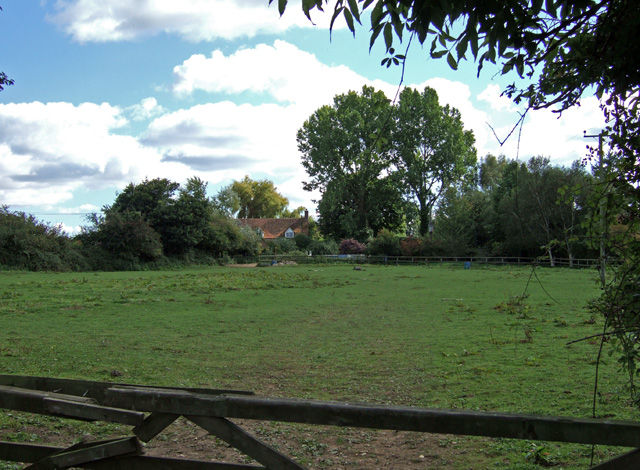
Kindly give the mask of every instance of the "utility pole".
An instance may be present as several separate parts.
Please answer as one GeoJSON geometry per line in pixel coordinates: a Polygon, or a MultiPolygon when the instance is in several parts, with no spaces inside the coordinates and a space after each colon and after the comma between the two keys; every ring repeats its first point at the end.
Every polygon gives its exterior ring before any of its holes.
{"type": "MultiPolygon", "coordinates": [[[[600,251],[600,275],[602,288],[604,289],[606,285],[606,259],[605,242],[607,231],[605,216],[606,215],[605,200],[599,203],[600,208],[601,228],[600,251]]],[[[605,184],[603,161],[603,131],[596,135],[587,135],[585,130],[584,132],[584,138],[598,138],[599,142],[598,150],[599,160],[599,171],[600,173],[599,178],[603,189],[603,193],[602,197],[605,197],[604,189],[606,182],[605,184]]]]}

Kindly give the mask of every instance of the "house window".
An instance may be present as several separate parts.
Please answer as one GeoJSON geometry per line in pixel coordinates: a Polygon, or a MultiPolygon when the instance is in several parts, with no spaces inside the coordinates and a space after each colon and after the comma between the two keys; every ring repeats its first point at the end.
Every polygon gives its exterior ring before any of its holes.
{"type": "Polygon", "coordinates": [[[285,238],[290,239],[294,238],[294,231],[290,228],[288,228],[285,232],[285,238]]]}

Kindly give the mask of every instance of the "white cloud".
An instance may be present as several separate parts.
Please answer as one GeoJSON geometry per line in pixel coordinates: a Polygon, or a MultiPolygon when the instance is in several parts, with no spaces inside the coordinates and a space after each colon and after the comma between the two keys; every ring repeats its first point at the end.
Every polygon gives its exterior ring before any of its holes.
{"type": "Polygon", "coordinates": [[[272,104],[266,104],[255,106],[249,104],[237,105],[231,102],[222,102],[205,104],[163,115],[152,122],[142,140],[145,144],[159,149],[164,155],[165,161],[180,162],[194,169],[212,175],[215,181],[219,181],[228,177],[240,178],[247,172],[259,172],[272,175],[289,171],[299,165],[299,159],[296,147],[295,134],[300,124],[297,113],[290,108],[272,104]]]}
{"type": "Polygon", "coordinates": [[[364,84],[370,84],[392,96],[395,92],[395,87],[379,80],[371,81],[344,66],[328,66],[320,62],[316,56],[282,40],[275,40],[273,47],[262,43],[253,48],[240,50],[226,57],[220,50],[213,51],[210,57],[199,54],[192,56],[174,69],[174,82],[173,91],[179,95],[190,94],[197,90],[231,95],[247,92],[265,95],[279,103],[293,103],[303,108],[307,116],[322,105],[331,104],[335,95],[352,90],[360,90],[364,84]]]}
{"type": "Polygon", "coordinates": [[[71,226],[64,223],[58,223],[54,225],[67,235],[73,236],[72,235],[78,234],[82,231],[81,226],[77,225],[78,226],[71,226]]]}
{"type": "Polygon", "coordinates": [[[500,112],[506,111],[509,112],[514,112],[516,108],[512,100],[506,96],[503,96],[499,85],[495,84],[489,84],[484,91],[477,96],[478,100],[486,102],[490,104],[492,110],[500,112]]]}
{"type": "MultiPolygon", "coordinates": [[[[149,0],[143,1],[121,0],[110,0],[107,4],[102,0],[60,0],[57,5],[57,12],[49,16],[50,20],[59,25],[78,42],[101,42],[131,40],[141,37],[165,33],[176,34],[190,41],[208,41],[216,39],[231,39],[253,37],[259,34],[279,34],[294,26],[314,27],[302,13],[299,2],[290,2],[286,14],[280,18],[276,2],[269,8],[267,0],[149,0]]],[[[316,17],[322,24],[317,27],[326,29],[332,15],[328,14],[321,14],[316,17]]],[[[336,28],[341,27],[336,21],[336,28]]]]}
{"type": "Polygon", "coordinates": [[[94,189],[140,179],[152,168],[160,162],[161,156],[152,149],[143,147],[135,137],[115,134],[118,130],[127,124],[120,108],[105,104],[84,103],[77,106],[69,103],[48,103],[33,102],[0,105],[0,199],[6,204],[16,205],[35,204],[58,204],[72,199],[72,191],[82,187],[94,189]]]}
{"type": "Polygon", "coordinates": [[[136,121],[142,121],[156,116],[164,113],[165,109],[158,104],[157,100],[153,97],[149,97],[144,99],[138,104],[132,106],[126,109],[131,113],[132,119],[136,121]]]}
{"type": "MultiPolygon", "coordinates": [[[[548,109],[535,111],[529,111],[525,120],[519,142],[518,143],[519,131],[515,131],[510,139],[503,147],[502,152],[514,158],[518,153],[519,144],[519,159],[526,160],[533,156],[542,156],[549,157],[554,163],[568,165],[573,161],[584,158],[586,154],[586,146],[593,143],[583,139],[583,131],[591,128],[604,126],[604,118],[597,99],[593,97],[589,97],[582,100],[581,106],[568,109],[560,115],[548,109]]],[[[507,136],[509,127],[501,128],[502,135],[507,136]]]]}

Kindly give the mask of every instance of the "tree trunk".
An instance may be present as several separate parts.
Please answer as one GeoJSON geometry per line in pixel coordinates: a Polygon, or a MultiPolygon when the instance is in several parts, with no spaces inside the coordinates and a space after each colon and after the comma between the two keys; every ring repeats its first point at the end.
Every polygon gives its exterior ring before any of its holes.
{"type": "Polygon", "coordinates": [[[424,199],[420,198],[418,199],[419,205],[419,224],[420,222],[419,231],[422,238],[427,235],[431,235],[429,232],[429,227],[431,220],[431,208],[424,199]]]}

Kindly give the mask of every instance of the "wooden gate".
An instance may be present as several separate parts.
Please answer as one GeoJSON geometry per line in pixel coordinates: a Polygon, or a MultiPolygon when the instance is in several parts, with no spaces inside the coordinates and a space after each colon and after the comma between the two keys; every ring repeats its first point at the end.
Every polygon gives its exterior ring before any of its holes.
{"type": "Polygon", "coordinates": [[[600,470],[628,470],[640,468],[640,423],[624,421],[531,416],[527,415],[374,405],[261,397],[247,391],[157,387],[50,378],[0,375],[0,408],[88,421],[103,421],[132,426],[132,436],[78,444],[65,448],[41,445],[0,442],[0,460],[32,463],[27,469],[40,470],[75,468],[141,470],[153,469],[200,470],[215,469],[238,470],[263,469],[304,470],[301,465],[249,433],[228,419],[232,418],[436,433],[631,447],[635,450],[592,468],[600,470]],[[262,466],[144,456],[141,442],[148,442],[160,433],[181,415],[258,462],[262,466]]]}

